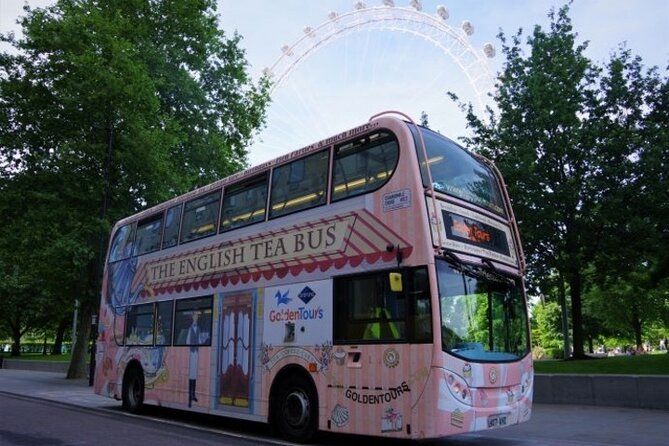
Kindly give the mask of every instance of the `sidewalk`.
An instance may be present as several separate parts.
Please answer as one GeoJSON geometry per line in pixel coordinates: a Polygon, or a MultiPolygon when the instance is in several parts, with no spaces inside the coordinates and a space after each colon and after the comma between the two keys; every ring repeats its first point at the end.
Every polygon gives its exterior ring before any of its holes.
{"type": "Polygon", "coordinates": [[[61,373],[6,369],[0,369],[0,393],[6,393],[43,399],[77,406],[95,409],[107,409],[111,407],[119,408],[120,402],[93,393],[93,388],[88,386],[88,379],[69,380],[65,379],[65,374],[61,373]]]}

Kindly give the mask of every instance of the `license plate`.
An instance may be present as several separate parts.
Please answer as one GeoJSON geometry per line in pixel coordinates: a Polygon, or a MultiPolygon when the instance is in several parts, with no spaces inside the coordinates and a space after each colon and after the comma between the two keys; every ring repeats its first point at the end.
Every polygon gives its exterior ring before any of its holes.
{"type": "Polygon", "coordinates": [[[509,414],[496,414],[498,415],[493,415],[489,416],[487,420],[487,424],[488,428],[492,428],[503,427],[507,425],[508,418],[509,414]]]}

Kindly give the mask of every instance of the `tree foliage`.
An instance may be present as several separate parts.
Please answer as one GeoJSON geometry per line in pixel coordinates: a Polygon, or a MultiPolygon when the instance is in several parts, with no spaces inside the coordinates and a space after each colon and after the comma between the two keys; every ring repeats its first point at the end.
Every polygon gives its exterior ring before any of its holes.
{"type": "Polygon", "coordinates": [[[554,301],[540,301],[532,307],[532,317],[533,321],[532,338],[535,344],[541,346],[552,357],[557,357],[562,355],[562,351],[563,339],[561,323],[561,313],[559,304],[554,301]]]}
{"type": "MultiPolygon", "coordinates": [[[[233,172],[246,165],[246,148],[255,129],[262,125],[267,98],[267,82],[253,83],[236,33],[229,38],[218,26],[215,0],[59,0],[52,8],[27,10],[20,22],[25,37],[2,36],[13,48],[13,52],[0,55],[0,161],[3,165],[3,194],[21,183],[40,196],[24,205],[28,212],[20,214],[15,203],[6,209],[15,228],[25,224],[25,233],[44,256],[29,269],[31,293],[47,296],[37,279],[39,263],[64,271],[62,293],[70,306],[75,298],[82,300],[81,351],[74,350],[72,376],[83,374],[83,351],[91,316],[97,309],[101,260],[112,221],[233,172]],[[43,220],[52,226],[35,233],[43,220]]],[[[9,239],[0,254],[0,264],[8,271],[16,264],[9,239]]]]}
{"type": "MultiPolygon", "coordinates": [[[[619,277],[626,283],[637,283],[631,277],[649,266],[662,278],[668,276],[654,247],[659,240],[666,242],[667,173],[666,114],[666,83],[656,69],[644,70],[640,60],[623,47],[613,54],[607,66],[599,67],[585,56],[587,43],[579,43],[566,7],[550,12],[550,29],[536,26],[525,42],[530,53],[525,52],[522,30],[510,37],[501,32],[502,51],[506,58],[495,98],[496,110],[487,109],[487,120],[475,115],[471,106],[466,108],[468,123],[474,134],[465,141],[496,161],[507,182],[528,258],[530,285],[542,291],[567,289],[570,297],[575,357],[584,356],[585,327],[582,294],[596,284],[604,284],[607,277],[619,277]],[[594,275],[585,274],[593,267],[594,275]],[[562,283],[555,287],[555,277],[562,283]]],[[[617,291],[621,285],[612,283],[602,290],[617,291]]]]}

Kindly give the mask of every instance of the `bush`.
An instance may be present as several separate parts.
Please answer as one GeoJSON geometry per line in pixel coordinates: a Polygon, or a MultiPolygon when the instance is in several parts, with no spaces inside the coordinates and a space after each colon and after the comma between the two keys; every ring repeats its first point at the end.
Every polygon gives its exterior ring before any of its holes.
{"type": "Polygon", "coordinates": [[[564,350],[561,348],[549,348],[551,349],[546,349],[546,354],[548,358],[549,359],[564,359],[564,350]]]}
{"type": "Polygon", "coordinates": [[[540,360],[547,359],[546,352],[546,351],[543,347],[539,346],[535,346],[532,350],[532,356],[533,360],[540,360]]]}

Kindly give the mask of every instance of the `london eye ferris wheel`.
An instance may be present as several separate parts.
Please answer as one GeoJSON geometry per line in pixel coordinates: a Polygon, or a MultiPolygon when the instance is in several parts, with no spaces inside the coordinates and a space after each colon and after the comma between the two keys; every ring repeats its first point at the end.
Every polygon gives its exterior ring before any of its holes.
{"type": "Polygon", "coordinates": [[[321,24],[314,26],[305,26],[292,43],[278,44],[278,57],[262,72],[271,82],[271,102],[268,111],[266,128],[261,132],[251,152],[251,164],[256,164],[301,147],[365,121],[370,115],[385,109],[402,109],[418,119],[421,112],[426,110],[432,128],[450,133],[464,129],[464,116],[446,96],[446,91],[454,91],[480,111],[486,106],[494,87],[494,78],[486,60],[495,56],[495,47],[487,42],[478,50],[471,41],[475,26],[470,21],[462,20],[456,24],[447,7],[439,5],[434,12],[427,12],[419,0],[411,0],[407,6],[399,6],[392,0],[382,0],[380,5],[368,5],[360,0],[347,12],[330,12],[321,24]]]}

